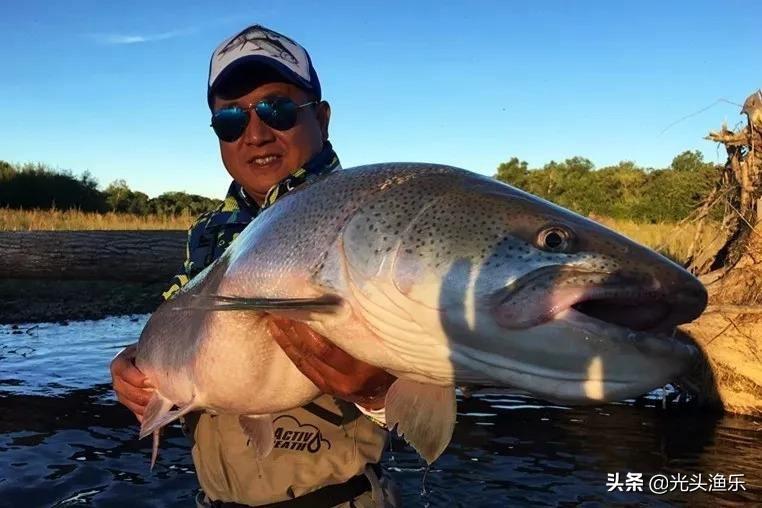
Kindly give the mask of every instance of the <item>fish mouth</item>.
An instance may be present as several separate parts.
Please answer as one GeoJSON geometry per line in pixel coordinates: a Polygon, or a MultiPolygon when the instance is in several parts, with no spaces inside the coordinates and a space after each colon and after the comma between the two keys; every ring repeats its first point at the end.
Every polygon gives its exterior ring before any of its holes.
{"type": "Polygon", "coordinates": [[[607,298],[597,299],[593,298],[573,304],[570,308],[586,317],[607,323],[638,331],[645,331],[659,329],[666,331],[667,318],[673,311],[667,302],[661,300],[653,301],[639,301],[635,299],[607,298]]]}
{"type": "Polygon", "coordinates": [[[573,317],[576,322],[592,321],[596,326],[607,325],[626,329],[630,331],[669,334],[673,332],[676,326],[696,319],[703,311],[706,305],[706,291],[697,281],[668,289],[652,276],[640,273],[612,273],[588,271],[572,267],[556,267],[542,268],[521,278],[500,292],[499,303],[496,308],[496,317],[502,326],[513,329],[528,328],[562,317],[573,317]]]}
{"type": "MultiPolygon", "coordinates": [[[[593,290],[591,294],[586,294],[568,308],[590,319],[640,332],[671,333],[680,324],[691,322],[699,316],[705,307],[706,303],[700,296],[691,291],[663,292],[649,292],[635,296],[605,295],[597,296],[593,290]]],[[[636,292],[630,289],[628,293],[636,292]]]]}

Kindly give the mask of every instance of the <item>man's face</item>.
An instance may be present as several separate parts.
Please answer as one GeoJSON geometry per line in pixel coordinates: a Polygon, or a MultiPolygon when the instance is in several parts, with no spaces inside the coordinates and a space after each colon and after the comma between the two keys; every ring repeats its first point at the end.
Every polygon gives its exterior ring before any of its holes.
{"type": "MultiPolygon", "coordinates": [[[[250,196],[261,203],[270,188],[288,175],[293,170],[302,166],[322,149],[323,143],[328,137],[328,125],[331,112],[328,104],[323,102],[315,106],[299,109],[295,126],[285,131],[278,131],[264,124],[254,111],[250,111],[250,121],[243,135],[233,142],[219,142],[223,163],[233,179],[240,183],[250,196]]],[[[291,84],[280,82],[270,82],[258,86],[243,96],[233,99],[225,99],[215,96],[213,106],[214,110],[235,105],[245,108],[264,99],[276,97],[288,97],[298,105],[314,100],[308,93],[291,84]]]]}

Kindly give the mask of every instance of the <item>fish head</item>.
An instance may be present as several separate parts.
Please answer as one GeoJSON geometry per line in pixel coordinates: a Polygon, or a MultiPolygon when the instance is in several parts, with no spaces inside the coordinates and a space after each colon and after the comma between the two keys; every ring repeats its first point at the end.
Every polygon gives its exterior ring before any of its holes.
{"type": "Polygon", "coordinates": [[[427,203],[400,235],[391,266],[395,286],[414,305],[436,309],[440,327],[448,338],[452,365],[467,366],[454,377],[511,385],[547,399],[576,403],[609,401],[639,395],[668,382],[689,367],[698,354],[695,346],[675,337],[675,326],[697,319],[707,305],[707,291],[694,276],[669,259],[596,222],[527,193],[489,179],[468,176],[463,182],[452,182],[444,189],[428,188],[428,197],[419,197],[427,203]]]}
{"type": "Polygon", "coordinates": [[[664,256],[596,222],[529,195],[517,191],[515,197],[505,204],[521,218],[505,225],[505,234],[484,261],[483,266],[495,264],[500,268],[489,272],[503,272],[504,284],[490,296],[496,321],[508,329],[526,329],[552,321],[585,317],[635,331],[672,332],[677,325],[695,320],[707,305],[707,292],[699,280],[682,267],[664,256]]]}
{"type": "Polygon", "coordinates": [[[694,362],[698,352],[695,345],[686,342],[675,333],[676,327],[699,317],[707,305],[707,292],[699,280],[673,261],[593,221],[534,199],[519,199],[525,211],[523,227],[513,229],[510,237],[522,247],[527,268],[510,276],[507,284],[490,295],[488,305],[497,324],[524,342],[532,341],[527,359],[548,375],[546,397],[574,402],[596,402],[636,396],[671,381],[694,362]],[[572,382],[557,383],[558,378],[572,382]]]}

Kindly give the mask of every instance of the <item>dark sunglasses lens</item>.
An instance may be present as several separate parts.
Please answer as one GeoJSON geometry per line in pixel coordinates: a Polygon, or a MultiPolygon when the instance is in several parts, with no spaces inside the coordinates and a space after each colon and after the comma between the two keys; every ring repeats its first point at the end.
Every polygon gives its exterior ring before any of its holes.
{"type": "Polygon", "coordinates": [[[212,126],[219,139],[226,142],[231,142],[237,140],[244,132],[249,120],[249,116],[248,112],[240,108],[226,108],[215,112],[212,118],[212,126]]]}
{"type": "Polygon", "coordinates": [[[266,124],[272,128],[278,130],[287,130],[293,127],[296,123],[297,109],[297,105],[291,100],[287,98],[277,98],[272,100],[262,101],[256,104],[255,111],[259,118],[266,124]]]}

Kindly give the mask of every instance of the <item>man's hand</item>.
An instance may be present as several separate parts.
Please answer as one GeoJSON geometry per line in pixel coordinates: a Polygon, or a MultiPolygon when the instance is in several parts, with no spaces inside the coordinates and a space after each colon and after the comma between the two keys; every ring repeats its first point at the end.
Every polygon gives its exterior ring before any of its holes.
{"type": "Polygon", "coordinates": [[[153,387],[146,376],[133,363],[136,352],[136,345],[130,345],[117,354],[110,366],[113,387],[119,401],[134,413],[138,421],[142,423],[142,418],[153,391],[153,387]]]}
{"type": "Polygon", "coordinates": [[[384,407],[384,398],[389,386],[397,379],[383,370],[354,358],[315,332],[306,324],[288,319],[271,316],[269,327],[273,337],[301,372],[325,393],[359,404],[368,409],[379,409],[384,407]]]}

